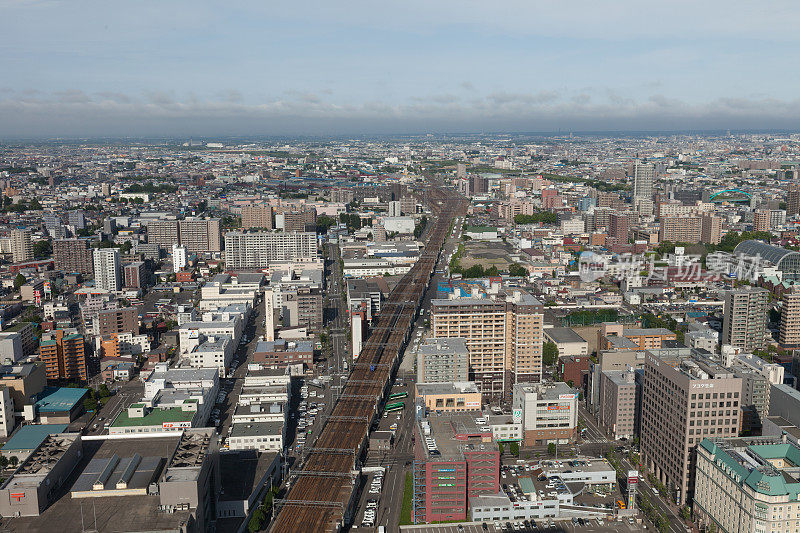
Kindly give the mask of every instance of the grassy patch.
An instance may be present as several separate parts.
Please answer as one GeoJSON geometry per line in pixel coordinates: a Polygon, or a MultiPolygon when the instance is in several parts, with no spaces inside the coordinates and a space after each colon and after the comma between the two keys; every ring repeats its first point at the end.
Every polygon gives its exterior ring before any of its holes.
{"type": "Polygon", "coordinates": [[[413,486],[412,474],[410,472],[406,474],[404,488],[402,505],[400,515],[400,525],[412,525],[412,508],[413,486]]]}

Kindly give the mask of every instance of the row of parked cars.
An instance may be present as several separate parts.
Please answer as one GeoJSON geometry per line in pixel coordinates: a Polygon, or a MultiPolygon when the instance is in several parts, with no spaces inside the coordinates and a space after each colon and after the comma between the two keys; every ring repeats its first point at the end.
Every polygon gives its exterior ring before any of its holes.
{"type": "Polygon", "coordinates": [[[362,527],[370,528],[374,527],[375,522],[376,518],[378,499],[369,499],[367,502],[362,523],[362,527]]]}

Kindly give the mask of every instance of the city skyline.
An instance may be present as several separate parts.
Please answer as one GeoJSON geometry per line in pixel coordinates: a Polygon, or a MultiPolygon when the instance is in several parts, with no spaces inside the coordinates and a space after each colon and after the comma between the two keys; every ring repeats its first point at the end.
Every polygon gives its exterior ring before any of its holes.
{"type": "Polygon", "coordinates": [[[426,132],[793,129],[800,115],[800,100],[793,94],[798,75],[788,68],[799,47],[793,30],[799,18],[789,2],[775,1],[737,10],[716,0],[699,6],[684,1],[644,8],[625,1],[612,6],[580,2],[567,7],[506,1],[501,7],[474,3],[438,2],[432,6],[419,2],[405,3],[403,9],[363,2],[332,5],[314,2],[301,7],[243,2],[222,10],[190,3],[117,5],[87,2],[79,9],[62,1],[1,1],[0,43],[5,81],[0,83],[0,137],[205,135],[402,134],[426,132]]]}

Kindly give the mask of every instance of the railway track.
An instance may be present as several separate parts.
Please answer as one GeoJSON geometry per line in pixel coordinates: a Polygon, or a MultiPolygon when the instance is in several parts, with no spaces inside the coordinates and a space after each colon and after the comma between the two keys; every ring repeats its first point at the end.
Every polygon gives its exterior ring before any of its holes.
{"type": "Polygon", "coordinates": [[[347,520],[347,514],[357,493],[359,461],[368,438],[370,428],[384,401],[399,362],[400,353],[408,341],[413,323],[447,237],[452,219],[466,209],[466,200],[451,189],[429,188],[426,194],[434,221],[421,257],[402,279],[384,304],[372,331],[355,363],[330,416],[323,427],[314,447],[307,455],[287,496],[278,502],[279,510],[270,530],[274,533],[295,532],[337,532],[347,520]]]}

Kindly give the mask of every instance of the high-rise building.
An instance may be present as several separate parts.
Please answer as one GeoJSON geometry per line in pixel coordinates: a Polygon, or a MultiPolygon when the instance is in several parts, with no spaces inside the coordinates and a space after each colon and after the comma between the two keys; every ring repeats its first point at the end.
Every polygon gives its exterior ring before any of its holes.
{"type": "Polygon", "coordinates": [[[623,371],[605,371],[600,373],[600,398],[598,418],[600,428],[604,430],[607,435],[614,440],[624,439],[632,439],[639,434],[639,412],[640,392],[637,387],[635,371],[631,368],[623,371]]]}
{"type": "Polygon", "coordinates": [[[273,208],[269,205],[246,205],[242,207],[242,228],[247,229],[255,228],[266,229],[273,229],[273,208]]]}
{"type": "Polygon", "coordinates": [[[417,353],[417,383],[433,383],[464,382],[469,381],[469,355],[466,344],[466,340],[462,338],[429,338],[419,349],[417,353]]]}
{"type": "Polygon", "coordinates": [[[313,258],[318,257],[316,234],[311,232],[276,233],[266,232],[227,232],[225,236],[225,248],[226,268],[233,270],[266,268],[270,262],[285,261],[313,258]]]}
{"type": "Polygon", "coordinates": [[[401,207],[401,202],[398,200],[388,202],[388,215],[391,217],[397,217],[402,215],[401,207]]]}
{"type": "Polygon", "coordinates": [[[46,379],[51,380],[74,380],[87,381],[89,374],[85,350],[84,336],[76,333],[68,333],[63,330],[55,330],[43,334],[40,344],[40,350],[41,360],[45,363],[46,379]]]}
{"type": "Polygon", "coordinates": [[[175,274],[185,269],[188,264],[188,256],[186,247],[179,245],[177,243],[172,245],[172,254],[173,270],[175,274]]]}
{"type": "Polygon", "coordinates": [[[73,226],[77,230],[85,229],[86,225],[84,212],[81,210],[73,210],[67,212],[67,221],[68,225],[73,226]]]}
{"type": "Polygon", "coordinates": [[[189,253],[197,253],[218,252],[222,250],[221,219],[217,218],[202,219],[200,218],[188,218],[183,220],[179,221],[179,232],[180,244],[185,247],[189,253]]]}
{"type": "Polygon", "coordinates": [[[177,220],[151,220],[146,223],[147,231],[147,237],[148,243],[155,244],[162,248],[168,249],[174,244],[179,242],[179,225],[177,220]]]}
{"type": "Polygon", "coordinates": [[[701,236],[702,218],[695,216],[689,216],[679,217],[662,217],[659,235],[660,242],[668,241],[671,242],[692,243],[696,243],[700,242],[701,236]]]}
{"type": "Polygon", "coordinates": [[[145,263],[142,261],[137,261],[125,265],[123,270],[124,276],[124,286],[128,288],[135,288],[139,289],[144,288],[148,285],[149,278],[147,269],[145,263]]]}
{"type": "Polygon", "coordinates": [[[99,248],[94,250],[93,256],[95,285],[98,288],[114,292],[119,291],[122,287],[122,271],[120,255],[118,248],[99,248]]]}
{"type": "Polygon", "coordinates": [[[724,314],[722,344],[727,344],[748,351],[763,348],[765,343],[766,329],[766,320],[769,291],[761,288],[748,287],[746,288],[726,291],[724,301],[724,314]]]}
{"type": "Polygon", "coordinates": [[[323,324],[323,295],[319,287],[298,287],[281,293],[283,322],[284,326],[293,327],[298,326],[305,327],[312,331],[320,331],[323,324]]]}
{"type": "Polygon", "coordinates": [[[653,186],[655,175],[655,168],[653,164],[635,160],[633,169],[634,177],[633,198],[637,198],[652,199],[653,193],[653,186]]]}
{"type": "Polygon", "coordinates": [[[489,190],[489,179],[477,174],[473,174],[468,177],[469,185],[469,194],[472,195],[487,194],[489,190]]]}
{"type": "Polygon", "coordinates": [[[457,163],[457,178],[461,179],[466,178],[467,172],[467,167],[465,163],[457,163]]]}
{"type": "Polygon", "coordinates": [[[722,218],[717,216],[705,214],[702,216],[701,229],[701,242],[711,244],[719,244],[721,240],[722,218]]]}
{"type": "Polygon", "coordinates": [[[620,213],[611,213],[609,217],[609,235],[621,243],[627,243],[630,226],[628,215],[620,213]]]}
{"type": "Polygon", "coordinates": [[[787,201],[786,212],[787,216],[792,216],[800,214],[800,185],[795,184],[789,187],[787,194],[787,201]]]}
{"type": "Polygon", "coordinates": [[[766,209],[757,209],[754,214],[754,220],[753,227],[754,231],[759,232],[765,232],[771,230],[771,215],[770,210],[766,209]]]}
{"type": "Polygon", "coordinates": [[[15,263],[30,261],[33,259],[33,249],[30,231],[17,229],[11,232],[12,246],[12,261],[15,263]]]}
{"type": "Polygon", "coordinates": [[[92,251],[88,244],[88,242],[82,239],[63,239],[53,241],[53,256],[55,269],[69,273],[73,273],[77,272],[85,275],[89,275],[93,274],[93,260],[92,251]]]}
{"type": "Polygon", "coordinates": [[[742,380],[734,376],[733,372],[708,359],[696,354],[690,348],[667,348],[646,352],[645,357],[641,412],[646,413],[647,423],[641,424],[641,448],[643,463],[670,492],[670,497],[675,493],[677,503],[682,506],[689,500],[694,489],[695,447],[705,438],[728,438],[738,435],[740,417],[742,380]]]}
{"type": "Polygon", "coordinates": [[[122,333],[131,333],[134,335],[139,335],[138,309],[135,307],[126,307],[124,308],[118,308],[102,310],[97,313],[97,317],[94,321],[94,334],[100,336],[104,336],[122,333]]]}
{"type": "Polygon", "coordinates": [[[542,329],[542,304],[530,295],[521,291],[515,291],[495,299],[471,298],[462,298],[432,301],[432,331],[435,338],[465,338],[469,354],[470,377],[475,381],[486,399],[496,399],[510,394],[512,385],[517,382],[541,381],[543,336],[542,329]]]}
{"type": "Polygon", "coordinates": [[[512,411],[515,423],[522,423],[523,442],[526,446],[543,445],[556,442],[566,444],[575,442],[577,438],[578,410],[578,391],[561,382],[553,383],[518,383],[513,386],[512,411]]]}
{"type": "Polygon", "coordinates": [[[783,292],[780,322],[779,342],[785,348],[789,348],[800,347],[800,290],[791,290],[783,292]]]}
{"type": "Polygon", "coordinates": [[[283,220],[283,227],[284,232],[310,232],[316,230],[316,211],[312,208],[305,209],[287,211],[279,215],[283,220]]]}

